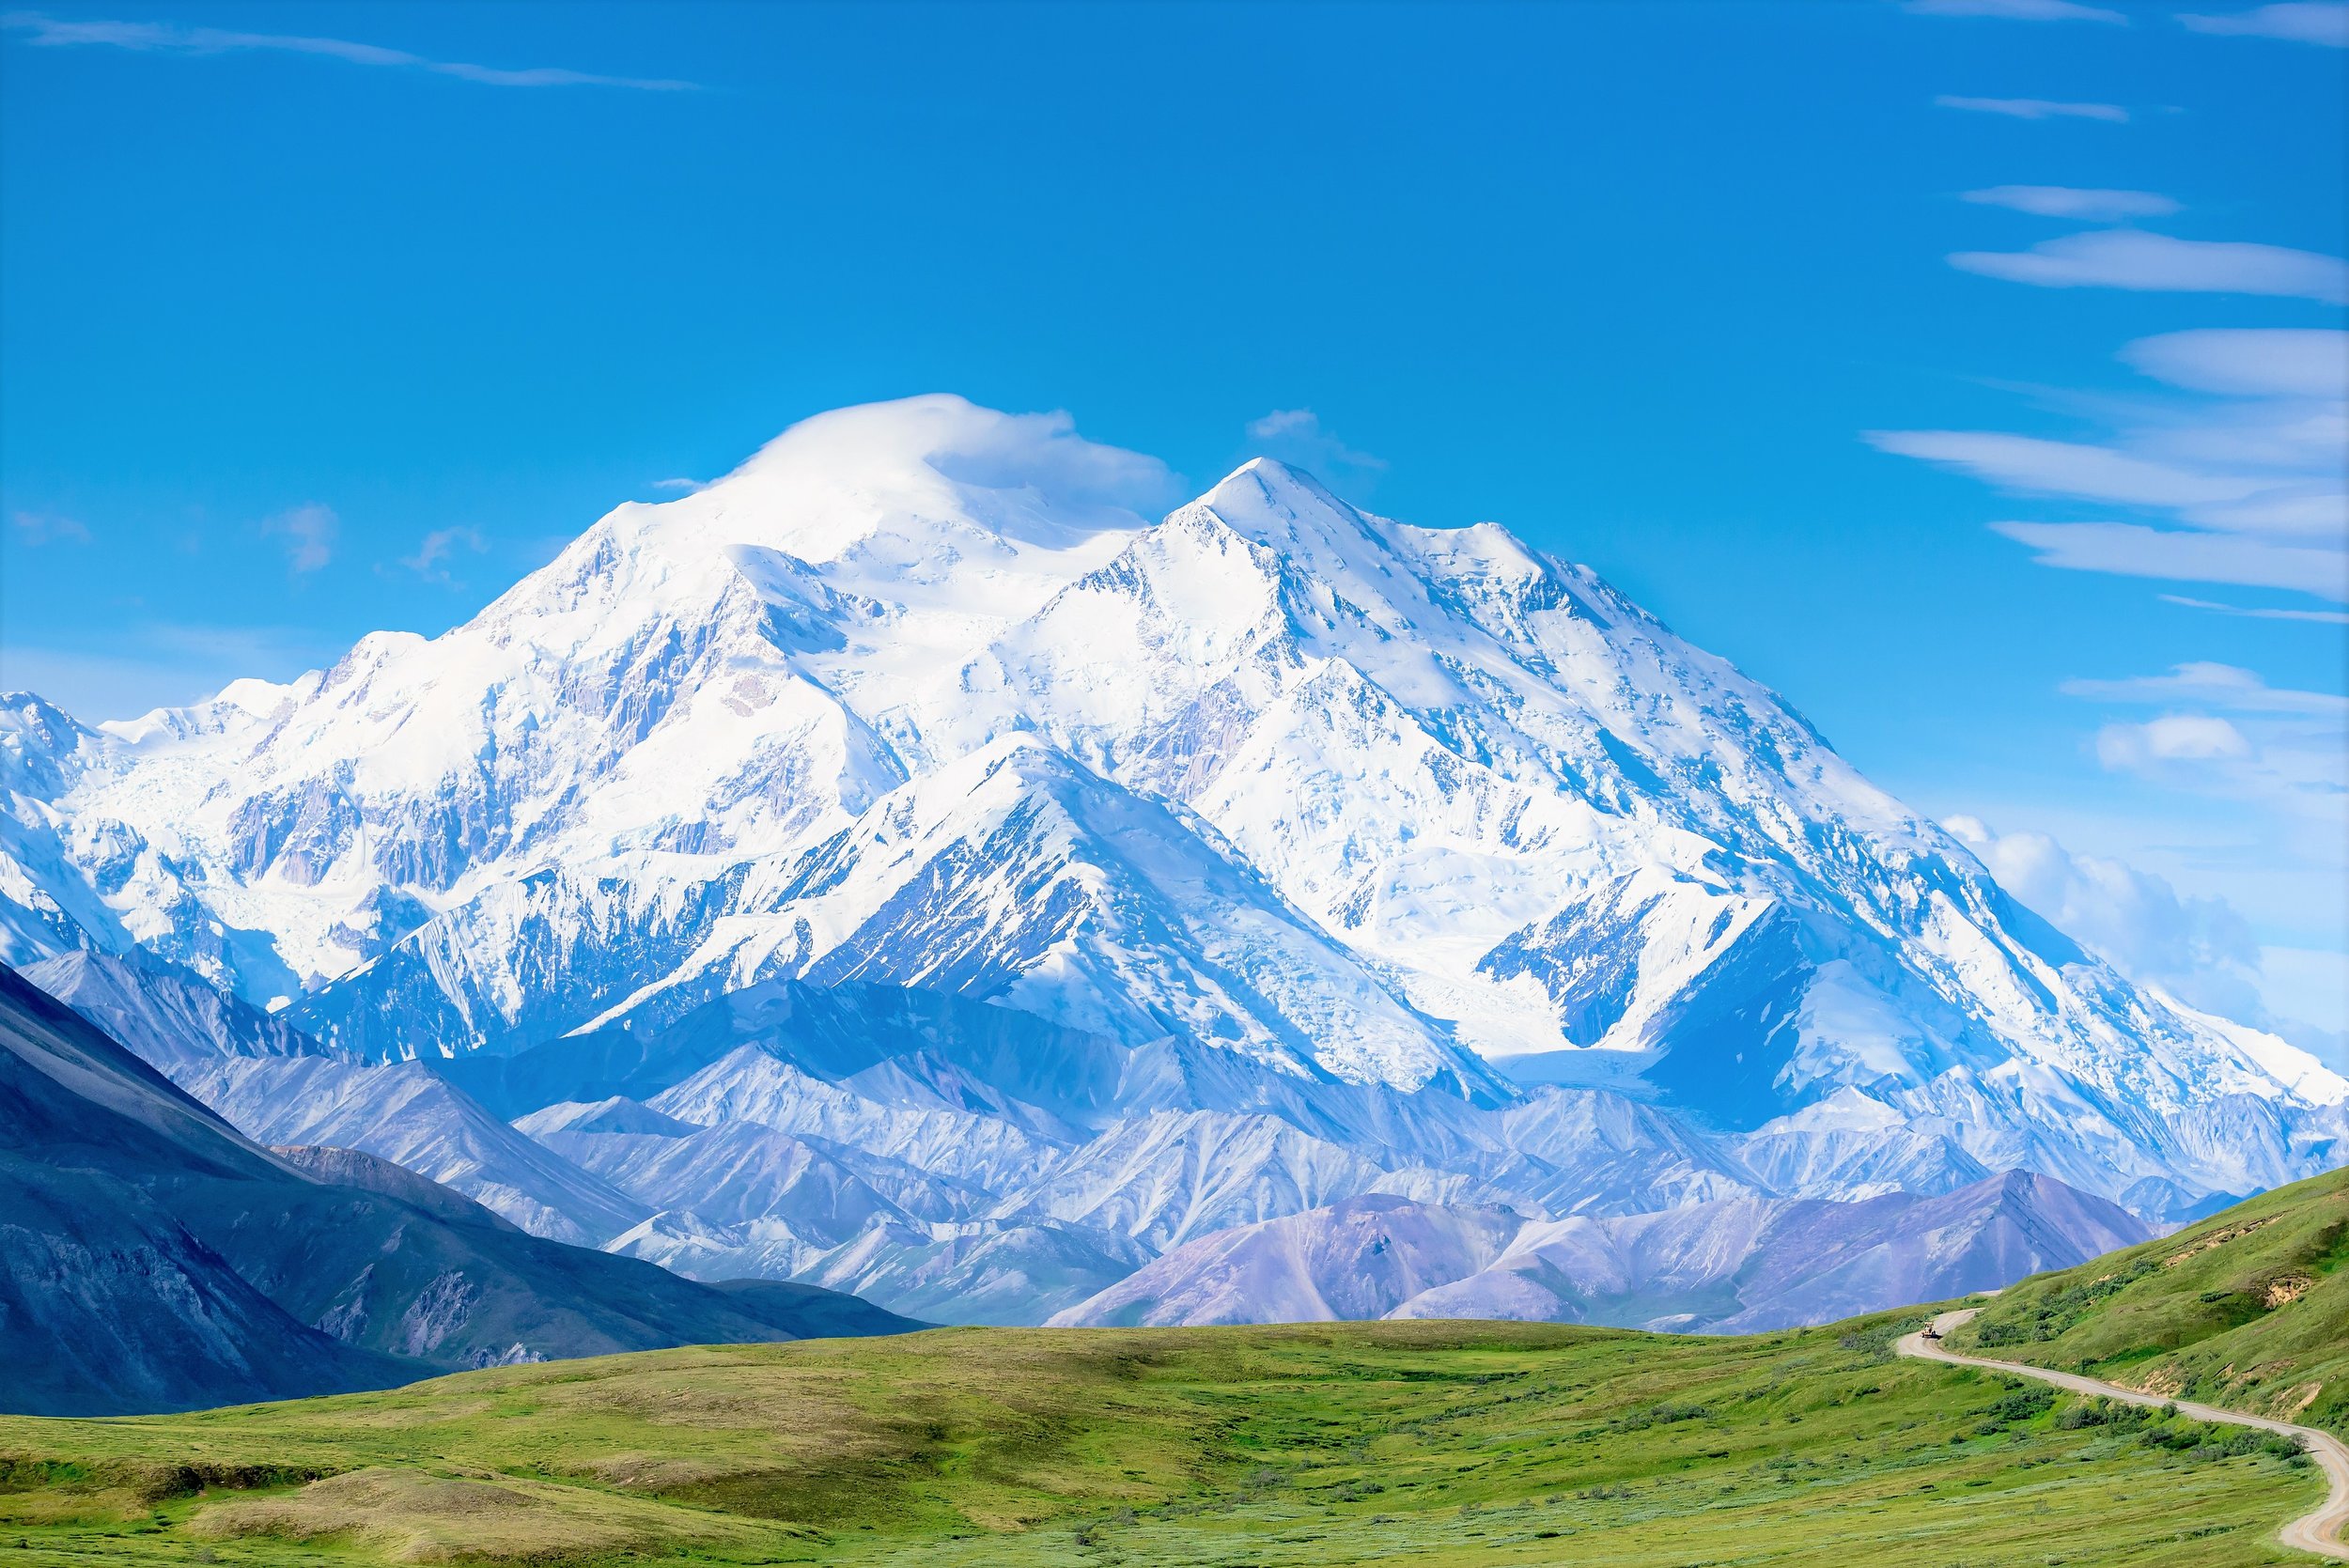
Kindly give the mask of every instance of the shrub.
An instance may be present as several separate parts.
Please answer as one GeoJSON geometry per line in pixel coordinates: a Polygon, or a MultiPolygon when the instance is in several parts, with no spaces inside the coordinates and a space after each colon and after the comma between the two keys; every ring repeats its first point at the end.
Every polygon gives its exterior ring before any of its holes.
{"type": "Polygon", "coordinates": [[[1993,1422],[2009,1423],[2028,1421],[2043,1413],[2053,1405],[2055,1395],[2051,1389],[2037,1385],[2027,1385],[2014,1389],[1984,1410],[1983,1415],[1993,1422]]]}

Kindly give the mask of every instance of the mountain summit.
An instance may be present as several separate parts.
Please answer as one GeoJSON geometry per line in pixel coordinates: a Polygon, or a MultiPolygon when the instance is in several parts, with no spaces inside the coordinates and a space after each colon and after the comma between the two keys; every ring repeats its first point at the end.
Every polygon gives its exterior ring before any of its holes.
{"type": "Polygon", "coordinates": [[[1433,1092],[1492,1109],[1518,1093],[1489,1063],[1660,1103],[1795,1173],[1830,1167],[1859,1195],[1937,1161],[1940,1188],[2025,1166],[2159,1218],[2326,1165],[2349,1086],[2301,1051],[2133,986],[2010,899],[1962,845],[1867,782],[1779,696],[1676,636],[1587,569],[1534,551],[1498,526],[1423,530],[1357,510],[1299,472],[1260,458],[1151,523],[1166,475],[1152,460],[1082,441],[1061,416],[1012,416],[930,396],[827,413],[796,426],[723,480],[674,502],[619,506],[471,621],[438,638],[373,633],[333,667],[282,685],[240,681],[210,703],[89,727],[24,694],[0,714],[0,956],[19,964],[79,946],[148,949],[264,1003],[334,1048],[376,1059],[510,1051],[578,1032],[663,1029],[716,997],[770,980],[878,983],[959,994],[1117,1042],[1223,1048],[1301,1081],[1433,1092]]]}

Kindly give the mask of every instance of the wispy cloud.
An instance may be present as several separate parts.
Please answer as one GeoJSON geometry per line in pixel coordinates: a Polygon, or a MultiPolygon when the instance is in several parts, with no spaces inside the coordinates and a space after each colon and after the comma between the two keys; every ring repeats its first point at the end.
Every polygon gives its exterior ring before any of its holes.
{"type": "Polygon", "coordinates": [[[2097,732],[2094,753],[2105,768],[2201,793],[2258,805],[2322,829],[2310,841],[2332,843],[2330,859],[2339,860],[2339,808],[2342,796],[2349,793],[2349,737],[2338,714],[2285,714],[2253,721],[2212,713],[2171,713],[2142,722],[2108,723],[2097,732]]]}
{"type": "Polygon", "coordinates": [[[1906,0],[1905,8],[1915,14],[1957,17],[1979,17],[2038,22],[2092,22],[2126,24],[2129,19],[2119,10],[2076,3],[2076,0],[1906,0]]]}
{"type": "Polygon", "coordinates": [[[2255,944],[2248,920],[2222,899],[2181,896],[2174,885],[2117,862],[2070,853],[2044,835],[2000,835],[1969,817],[1945,824],[1970,846],[2010,892],[2134,977],[2157,983],[2194,1004],[2281,1033],[2339,1059],[2342,1040],[2314,1040],[2292,1017],[2312,1018],[2324,1031],[2342,1027],[2342,995],[2310,984],[2287,931],[2303,944],[2335,941],[2345,846],[2339,813],[2349,779],[2349,700],[2337,692],[2272,686],[2252,670],[2207,661],[2180,664],[2160,675],[2064,682],[2066,695],[2100,706],[2091,746],[2101,768],[2173,797],[2146,848],[2196,875],[2215,870],[2251,896],[2271,944],[2255,944]],[[2317,924],[2295,924],[2295,908],[2317,924]]]}
{"type": "Polygon", "coordinates": [[[1996,431],[1866,431],[1863,437],[1878,449],[1950,466],[2008,489],[2027,493],[2166,507],[2181,507],[2244,500],[2272,487],[2274,482],[2248,475],[2202,474],[2097,445],[2059,442],[1996,431]]]}
{"type": "Polygon", "coordinates": [[[2248,823],[2257,823],[2277,852],[2306,870],[2337,877],[2344,868],[2340,806],[2349,792],[2349,699],[2337,692],[2272,687],[2251,671],[2217,663],[2189,663],[2158,676],[2065,683],[2066,693],[2092,701],[2158,706],[2167,710],[2147,721],[2107,722],[2095,734],[2094,754],[2106,769],[2249,810],[2248,823]]]}
{"type": "Polygon", "coordinates": [[[2161,601],[2187,608],[2233,616],[2349,626],[2349,612],[2312,610],[2259,606],[2244,606],[2172,594],[2156,596],[2161,601]]]}
{"type": "Polygon", "coordinates": [[[2213,14],[2181,14],[2177,20],[2188,28],[2207,34],[2258,37],[2337,47],[2349,47],[2349,4],[2302,0],[2298,3],[2269,4],[2245,11],[2213,14]]]}
{"type": "Polygon", "coordinates": [[[29,546],[39,546],[55,542],[86,543],[91,542],[92,535],[86,525],[76,520],[59,515],[36,513],[20,510],[13,513],[10,520],[13,535],[21,542],[29,546]]]}
{"type": "Polygon", "coordinates": [[[2178,202],[2161,194],[2126,190],[2008,185],[1964,193],[1961,199],[1979,204],[1996,206],[2037,215],[2092,221],[2118,221],[2135,217],[2171,215],[2180,210],[2178,202]]]}
{"type": "Polygon", "coordinates": [[[689,493],[705,489],[708,481],[681,476],[658,479],[651,482],[651,489],[689,493]]]}
{"type": "Polygon", "coordinates": [[[2176,665],[2168,675],[2109,679],[2072,679],[2058,688],[2063,694],[2100,701],[2169,706],[2190,704],[2240,712],[2309,714],[2340,718],[2349,717],[2349,694],[2270,687],[2259,674],[2248,669],[2214,661],[2195,661],[2176,665]]]}
{"type": "Polygon", "coordinates": [[[2102,445],[1983,431],[1874,431],[1863,437],[1881,450],[1950,467],[2014,492],[2165,509],[2200,527],[2245,532],[2328,536],[2349,529],[2349,509],[2337,475],[2197,468],[2102,445]]]}
{"type": "Polygon", "coordinates": [[[2187,330],[2139,339],[2123,347],[2119,357],[2142,373],[2177,386],[2222,394],[2349,400],[2349,332],[2334,329],[2256,328],[2187,330]]]}
{"type": "Polygon", "coordinates": [[[401,558],[398,565],[428,582],[453,588],[461,586],[452,575],[449,567],[459,549],[476,554],[488,550],[488,542],[477,529],[467,525],[434,530],[425,535],[414,555],[401,558]]]}
{"type": "Polygon", "coordinates": [[[25,42],[41,47],[100,46],[159,54],[206,55],[252,51],[271,51],[332,58],[358,65],[414,70],[492,86],[518,87],[591,86],[669,92],[697,90],[698,84],[679,80],[621,77],[551,67],[506,69],[433,59],[403,51],[349,39],[300,35],[257,33],[165,23],[55,17],[22,10],[0,15],[0,26],[23,35],[25,42]]]}
{"type": "Polygon", "coordinates": [[[1362,477],[1384,471],[1388,465],[1382,458],[1349,447],[1323,427],[1316,413],[1309,409],[1275,410],[1247,424],[1246,437],[1264,453],[1327,474],[1346,469],[1362,477]]]}
{"type": "Polygon", "coordinates": [[[2330,303],[2349,303],[2349,265],[2340,258],[2295,249],[2253,243],[2189,241],[2135,229],[2113,229],[2048,240],[2022,253],[1960,252],[1947,258],[1952,266],[1980,274],[2045,287],[2100,287],[2136,290],[2236,293],[2309,299],[2330,303]]]}
{"type": "MultiPolygon", "coordinates": [[[[2349,437],[2349,334],[2323,329],[2206,329],[2142,338],[2123,347],[2117,357],[2156,380],[2204,396],[2172,393],[2128,406],[2128,421],[2107,442],[2059,441],[2001,431],[1926,430],[1864,432],[1878,449],[1952,469],[2010,492],[2135,508],[2155,515],[2144,520],[1999,520],[1992,529],[2030,548],[2044,566],[2141,578],[2284,590],[2349,604],[2349,506],[2339,456],[2349,437]]],[[[2263,611],[2181,599],[2223,613],[2331,624],[2336,611],[2263,611]]]]}
{"type": "Polygon", "coordinates": [[[1992,530],[2033,549],[2037,563],[2055,567],[2171,582],[2197,582],[2290,590],[2349,604],[2349,558],[2339,549],[2281,543],[2255,536],[2173,529],[2123,522],[2045,522],[2008,520],[1990,523],[1992,530]]]}
{"type": "Polygon", "coordinates": [[[2131,117],[2124,107],[2107,103],[2049,101],[2034,99],[2005,99],[1940,95],[1934,100],[1937,106],[2030,120],[2069,117],[2124,123],[2131,117]]]}
{"type": "Polygon", "coordinates": [[[289,569],[298,574],[311,574],[329,565],[339,532],[339,520],[332,509],[318,504],[305,504],[263,520],[262,533],[285,538],[289,569]]]}

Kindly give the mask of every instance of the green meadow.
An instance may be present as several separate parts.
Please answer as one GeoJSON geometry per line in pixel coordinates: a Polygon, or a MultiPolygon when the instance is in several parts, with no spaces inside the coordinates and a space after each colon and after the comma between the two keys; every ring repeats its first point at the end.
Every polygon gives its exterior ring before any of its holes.
{"type": "Polygon", "coordinates": [[[1794,1332],[1710,1340],[1546,1325],[1408,1323],[1170,1330],[943,1329],[902,1338],[692,1349],[468,1373],[390,1391],[172,1416],[99,1420],[0,1419],[0,1564],[474,1562],[984,1565],[1695,1564],[1862,1565],[2258,1564],[2306,1560],[2272,1543],[2276,1527],[2322,1495],[2305,1459],[2232,1444],[2186,1421],[2105,1422],[2092,1405],[1997,1375],[1894,1358],[1890,1343],[1922,1311],[1794,1332]]]}

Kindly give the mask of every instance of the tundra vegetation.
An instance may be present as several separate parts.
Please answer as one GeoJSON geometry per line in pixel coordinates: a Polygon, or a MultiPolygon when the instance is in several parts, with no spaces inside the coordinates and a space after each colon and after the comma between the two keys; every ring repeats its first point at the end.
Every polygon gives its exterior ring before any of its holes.
{"type": "Polygon", "coordinates": [[[2156,1412],[2127,1411],[1993,1374],[1894,1358],[1891,1342],[1922,1320],[1922,1310],[1757,1337],[1675,1337],[1555,1325],[1425,1322],[1143,1330],[945,1329],[897,1338],[685,1349],[460,1374],[395,1390],[152,1418],[0,1421],[0,1563],[638,1562],[980,1565],[1670,1564],[2227,1565],[2293,1562],[2274,1530],[2319,1498],[2321,1480],[2298,1452],[2156,1412]]]}
{"type": "Polygon", "coordinates": [[[2144,1390],[2276,1417],[2349,1436],[2349,1282],[2340,1266],[2349,1256],[2349,1171],[2340,1171],[2276,1189],[2160,1239],[2105,1255],[2081,1266],[2031,1277],[1994,1298],[1978,1317],[1951,1337],[1951,1349],[2077,1372],[2144,1390]]]}

